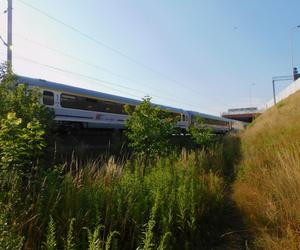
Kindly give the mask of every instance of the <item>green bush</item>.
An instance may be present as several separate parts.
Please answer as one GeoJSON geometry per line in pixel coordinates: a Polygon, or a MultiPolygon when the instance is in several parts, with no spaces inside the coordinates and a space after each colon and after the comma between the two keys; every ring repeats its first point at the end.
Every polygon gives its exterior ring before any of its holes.
{"type": "Polygon", "coordinates": [[[52,124],[54,116],[54,112],[40,103],[40,94],[38,89],[29,89],[26,85],[18,83],[17,79],[14,75],[6,74],[1,76],[2,81],[0,85],[0,167],[0,171],[16,170],[21,174],[27,174],[31,172],[31,168],[36,167],[38,159],[42,157],[46,144],[46,131],[49,136],[49,130],[52,124]]]}
{"type": "Polygon", "coordinates": [[[36,160],[41,156],[46,145],[44,137],[45,133],[41,123],[35,118],[24,127],[24,125],[21,118],[17,118],[15,113],[8,113],[7,118],[0,121],[1,130],[0,131],[0,144],[1,170],[5,172],[13,170],[17,171],[21,175],[30,173],[32,166],[36,164],[36,160]]]}
{"type": "Polygon", "coordinates": [[[131,109],[130,106],[126,106],[126,111],[130,116],[126,123],[126,127],[127,129],[126,134],[129,141],[129,145],[133,150],[135,154],[141,156],[141,158],[149,159],[153,159],[159,156],[165,155],[169,152],[170,148],[170,144],[169,142],[170,136],[174,130],[176,120],[171,117],[170,113],[166,111],[162,111],[158,106],[155,106],[150,102],[151,98],[149,97],[145,97],[140,105],[136,106],[134,110],[131,109]]]}
{"type": "Polygon", "coordinates": [[[203,146],[208,146],[213,143],[212,142],[214,137],[214,135],[211,128],[210,128],[205,124],[203,119],[199,116],[196,116],[195,119],[194,123],[189,127],[188,131],[190,134],[192,138],[198,145],[203,146]]]}
{"type": "Polygon", "coordinates": [[[10,247],[3,249],[16,249],[22,248],[22,239],[19,235],[25,235],[30,234],[32,230],[28,224],[24,222],[34,216],[33,211],[35,210],[34,205],[42,184],[44,176],[41,173],[45,170],[45,166],[42,160],[44,156],[50,129],[52,125],[54,114],[50,109],[40,104],[40,94],[38,89],[30,89],[24,84],[18,83],[17,78],[10,74],[9,75],[2,66],[0,76],[1,80],[0,87],[0,204],[5,204],[6,206],[0,206],[0,214],[4,215],[0,219],[0,229],[3,229],[1,222],[5,220],[10,227],[6,226],[7,230],[0,235],[4,240],[10,247]]]}
{"type": "Polygon", "coordinates": [[[35,119],[39,121],[43,128],[48,131],[53,124],[54,115],[53,111],[40,103],[40,93],[38,88],[34,88],[30,89],[26,86],[26,83],[19,83],[17,77],[12,75],[6,75],[2,76],[2,80],[0,86],[0,120],[6,118],[8,113],[15,113],[17,118],[21,118],[23,123],[23,127],[26,127],[28,123],[33,121],[35,119]]]}

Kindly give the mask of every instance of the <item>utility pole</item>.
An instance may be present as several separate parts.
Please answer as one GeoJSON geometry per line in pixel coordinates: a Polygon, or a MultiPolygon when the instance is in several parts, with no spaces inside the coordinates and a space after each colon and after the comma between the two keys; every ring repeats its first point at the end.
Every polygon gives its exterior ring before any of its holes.
{"type": "Polygon", "coordinates": [[[6,0],[8,1],[7,16],[7,57],[8,71],[11,72],[12,72],[12,9],[13,11],[12,4],[12,0],[6,0]]]}

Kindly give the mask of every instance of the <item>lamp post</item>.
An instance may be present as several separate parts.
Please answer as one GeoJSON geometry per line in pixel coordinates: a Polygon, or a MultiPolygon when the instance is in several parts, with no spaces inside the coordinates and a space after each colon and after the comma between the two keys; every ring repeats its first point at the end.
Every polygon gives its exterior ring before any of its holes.
{"type": "Polygon", "coordinates": [[[292,74],[293,76],[294,74],[294,62],[293,47],[293,34],[296,29],[300,28],[300,25],[299,25],[292,27],[290,33],[290,42],[291,58],[292,74]]]}

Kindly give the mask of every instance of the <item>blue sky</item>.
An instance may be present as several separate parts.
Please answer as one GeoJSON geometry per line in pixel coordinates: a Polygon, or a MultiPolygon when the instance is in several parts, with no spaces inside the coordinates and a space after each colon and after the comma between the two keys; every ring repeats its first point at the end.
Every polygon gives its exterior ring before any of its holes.
{"type": "MultiPolygon", "coordinates": [[[[300,24],[299,10],[300,1],[258,0],[247,1],[235,0],[212,0],[208,1],[182,0],[118,0],[13,0],[14,9],[13,30],[13,68],[16,73],[129,97],[140,98],[146,95],[152,96],[154,102],[171,106],[214,114],[219,114],[229,108],[253,106],[261,106],[272,97],[271,77],[291,74],[291,28],[300,24]],[[125,57],[96,43],[56,22],[27,6],[23,3],[29,4],[42,10],[128,56],[125,57]],[[42,44],[52,49],[48,49],[38,44],[42,44]],[[56,68],[44,67],[45,64],[56,68]]],[[[300,29],[293,31],[294,57],[294,64],[300,66],[300,29]]],[[[1,14],[0,34],[6,38],[6,14],[1,14]]],[[[0,59],[5,60],[5,47],[1,45],[0,52],[0,59]]],[[[2,0],[0,4],[1,13],[6,7],[6,1],[2,0]]]]}

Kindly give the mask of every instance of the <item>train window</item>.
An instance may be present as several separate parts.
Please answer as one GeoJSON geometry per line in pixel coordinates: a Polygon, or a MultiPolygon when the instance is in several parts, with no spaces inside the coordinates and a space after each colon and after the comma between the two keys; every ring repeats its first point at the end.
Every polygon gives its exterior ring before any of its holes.
{"type": "Polygon", "coordinates": [[[43,91],[43,104],[46,105],[50,105],[50,106],[54,105],[54,96],[53,92],[49,91],[43,91]]]}
{"type": "Polygon", "coordinates": [[[92,111],[103,112],[119,114],[126,114],[125,110],[124,109],[124,105],[122,104],[108,101],[100,100],[78,96],[66,94],[62,93],[64,94],[61,94],[61,106],[67,108],[86,110],[92,111]]]}

